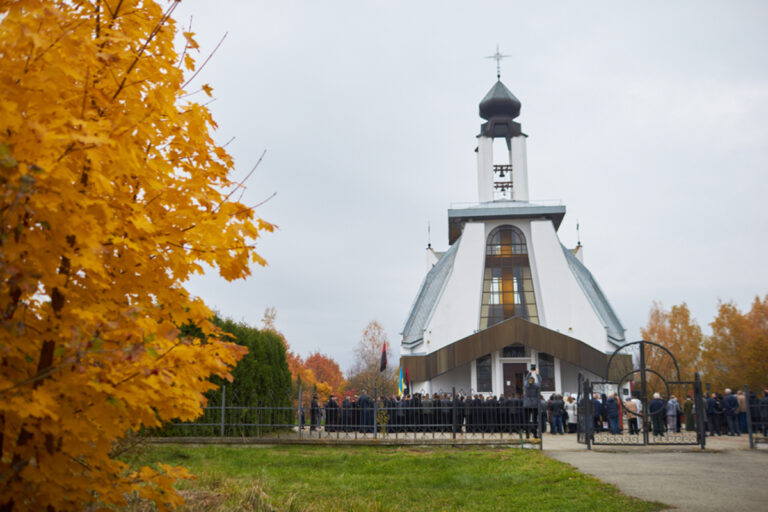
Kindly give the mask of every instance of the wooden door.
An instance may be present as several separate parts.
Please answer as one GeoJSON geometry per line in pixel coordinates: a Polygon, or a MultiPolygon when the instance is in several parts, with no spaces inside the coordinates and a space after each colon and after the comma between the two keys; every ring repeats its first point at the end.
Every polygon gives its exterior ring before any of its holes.
{"type": "Polygon", "coordinates": [[[522,396],[523,390],[523,382],[526,372],[526,363],[503,363],[504,395],[509,397],[513,394],[517,394],[518,396],[522,396]]]}

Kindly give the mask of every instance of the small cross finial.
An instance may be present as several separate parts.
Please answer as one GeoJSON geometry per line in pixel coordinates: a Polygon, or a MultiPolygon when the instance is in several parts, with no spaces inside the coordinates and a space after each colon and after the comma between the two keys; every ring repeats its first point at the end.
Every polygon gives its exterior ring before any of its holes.
{"type": "Polygon", "coordinates": [[[577,246],[581,247],[580,234],[580,225],[578,219],[577,221],[576,227],[577,235],[577,246]]]}
{"type": "Polygon", "coordinates": [[[500,79],[500,63],[503,58],[511,57],[509,56],[511,55],[501,54],[499,49],[499,45],[497,43],[496,47],[496,51],[495,54],[490,56],[486,56],[485,58],[494,59],[496,60],[497,66],[497,79],[501,80],[500,79]]]}

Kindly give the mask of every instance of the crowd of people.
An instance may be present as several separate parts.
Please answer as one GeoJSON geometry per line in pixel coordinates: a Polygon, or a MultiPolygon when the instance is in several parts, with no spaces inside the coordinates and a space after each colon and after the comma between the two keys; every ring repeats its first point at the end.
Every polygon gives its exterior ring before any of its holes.
{"type": "MultiPolygon", "coordinates": [[[[383,428],[388,433],[434,432],[451,433],[517,433],[521,431],[537,436],[540,427],[527,416],[523,398],[517,395],[485,396],[481,394],[469,395],[457,394],[454,401],[453,395],[442,393],[415,393],[401,396],[379,397],[376,407],[380,432],[383,428]]],[[[326,432],[373,432],[374,418],[374,403],[364,390],[360,395],[348,396],[341,401],[333,394],[322,408],[317,399],[313,399],[310,408],[310,430],[319,429],[324,415],[324,427],[326,432]]]]}
{"type": "MultiPolygon", "coordinates": [[[[326,432],[349,432],[372,433],[376,423],[380,432],[395,433],[518,433],[536,437],[548,430],[552,434],[576,433],[580,415],[585,409],[585,402],[579,404],[575,395],[552,394],[545,400],[541,394],[541,378],[534,366],[524,381],[523,393],[496,396],[483,394],[407,393],[402,396],[379,397],[375,402],[364,389],[360,395],[345,396],[341,401],[333,394],[324,405],[314,395],[310,407],[310,431],[322,429],[326,432]]],[[[581,417],[582,429],[589,420],[594,432],[641,434],[644,428],[655,436],[696,430],[696,405],[690,395],[680,403],[675,395],[664,397],[655,392],[648,404],[648,415],[643,414],[643,404],[637,393],[623,401],[617,393],[591,396],[591,418],[581,417]]],[[[734,394],[726,388],[724,396],[713,392],[705,401],[706,431],[711,435],[740,435],[747,431],[747,410],[749,406],[754,432],[768,436],[768,388],[761,399],[752,391],[747,398],[742,390],[734,394]]]]}
{"type": "Polygon", "coordinates": [[[706,399],[706,430],[710,436],[718,436],[722,435],[739,436],[743,433],[747,433],[747,414],[748,408],[752,420],[753,432],[758,433],[768,437],[768,389],[763,390],[763,397],[759,398],[754,392],[750,391],[748,398],[742,389],[735,394],[729,389],[725,389],[724,395],[717,393],[711,393],[706,399]]]}
{"type": "MultiPolygon", "coordinates": [[[[629,434],[640,434],[645,427],[653,435],[662,437],[666,434],[687,431],[696,431],[697,411],[693,398],[689,394],[681,404],[675,395],[664,397],[656,391],[648,404],[648,415],[643,415],[643,404],[636,392],[627,400],[621,401],[617,393],[609,396],[594,394],[592,398],[593,432],[607,431],[612,434],[622,434],[626,425],[629,434]],[[647,418],[644,427],[642,419],[647,418]]],[[[734,394],[731,389],[725,389],[725,394],[713,393],[705,399],[705,431],[711,436],[727,435],[738,436],[747,432],[747,412],[749,408],[754,433],[768,436],[768,389],[764,390],[762,399],[751,391],[748,398],[742,390],[734,394]]]]}
{"type": "MultiPolygon", "coordinates": [[[[524,393],[507,395],[463,394],[427,393],[407,393],[402,396],[379,397],[377,403],[363,390],[360,395],[346,396],[339,403],[339,397],[331,395],[323,407],[320,403],[317,396],[313,396],[310,406],[310,431],[322,428],[327,432],[352,432],[369,433],[374,431],[374,422],[389,433],[411,432],[476,433],[524,433],[528,437],[537,437],[545,428],[543,423],[546,416],[538,413],[542,410],[546,410],[547,404],[541,402],[541,378],[534,366],[525,379],[524,393]]],[[[565,414],[565,408],[562,401],[554,407],[554,417],[562,419],[565,414]]]]}

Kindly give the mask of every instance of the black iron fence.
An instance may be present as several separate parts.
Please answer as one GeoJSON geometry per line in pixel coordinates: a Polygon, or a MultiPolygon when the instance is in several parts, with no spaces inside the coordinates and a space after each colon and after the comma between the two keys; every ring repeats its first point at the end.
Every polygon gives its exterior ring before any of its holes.
{"type": "Polygon", "coordinates": [[[692,395],[691,400],[685,400],[679,407],[671,406],[667,396],[663,396],[656,401],[640,401],[635,412],[627,409],[626,404],[629,397],[619,402],[617,425],[612,426],[607,418],[605,398],[594,391],[597,383],[591,383],[587,380],[581,381],[578,402],[579,425],[578,430],[578,441],[589,446],[596,445],[699,445],[705,449],[707,437],[748,435],[751,449],[762,443],[768,444],[768,392],[759,397],[745,386],[743,392],[745,407],[727,410],[719,397],[704,397],[700,390],[702,385],[698,379],[690,382],[669,382],[668,386],[680,396],[692,395]]]}
{"type": "Polygon", "coordinates": [[[391,441],[406,440],[464,441],[483,440],[507,443],[536,444],[541,448],[541,434],[545,426],[546,415],[541,407],[525,408],[521,398],[497,398],[458,392],[423,395],[417,394],[409,398],[371,398],[365,395],[337,400],[331,399],[322,404],[315,400],[308,401],[300,390],[298,399],[279,398],[279,404],[259,403],[244,404],[243,397],[228,392],[224,387],[219,399],[209,402],[201,417],[192,422],[171,422],[152,434],[158,437],[236,437],[265,439],[334,440],[354,440],[379,439],[391,441]]]}
{"type": "MultiPolygon", "coordinates": [[[[746,434],[749,435],[750,448],[756,448],[756,443],[764,443],[768,444],[768,390],[764,390],[763,398],[760,398],[745,385],[744,390],[746,405],[744,413],[746,424],[746,434]]],[[[737,420],[741,431],[741,418],[739,417],[737,420]]]]}
{"type": "Polygon", "coordinates": [[[704,410],[701,383],[697,375],[694,381],[665,382],[667,393],[663,396],[659,394],[649,397],[641,392],[631,396],[620,396],[620,383],[603,381],[599,382],[580,381],[579,407],[582,420],[579,426],[578,441],[590,447],[594,445],[700,445],[703,450],[705,446],[704,423],[703,415],[698,413],[704,410]],[[679,403],[674,396],[688,397],[683,403],[679,403]],[[615,393],[605,393],[605,389],[616,389],[615,393]]]}

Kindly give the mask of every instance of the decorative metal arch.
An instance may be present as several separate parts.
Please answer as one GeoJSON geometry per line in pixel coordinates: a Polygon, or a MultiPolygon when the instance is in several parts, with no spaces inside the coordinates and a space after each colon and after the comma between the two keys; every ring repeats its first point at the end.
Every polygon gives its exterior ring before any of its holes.
{"type": "Polygon", "coordinates": [[[675,366],[677,381],[681,381],[680,376],[679,366],[673,354],[665,347],[657,343],[645,340],[639,340],[641,341],[632,342],[619,347],[610,357],[606,365],[606,374],[605,372],[606,379],[610,374],[610,368],[615,356],[628,347],[634,345],[640,345],[640,370],[645,369],[645,345],[651,345],[655,346],[666,352],[671,358],[675,366]]]}
{"type": "Polygon", "coordinates": [[[662,345],[644,339],[623,345],[614,351],[607,361],[604,381],[593,383],[579,375],[579,402],[582,408],[579,414],[586,413],[587,421],[581,421],[578,441],[587,444],[588,449],[593,444],[637,444],[641,441],[643,445],[654,444],[700,444],[704,449],[705,440],[703,412],[705,407],[700,376],[696,371],[693,382],[681,380],[679,365],[673,353],[662,345]],[[657,440],[654,433],[654,440],[650,441],[647,421],[651,416],[649,408],[648,385],[647,380],[648,374],[653,374],[660,378],[666,389],[666,397],[670,396],[670,385],[692,385],[694,393],[694,400],[696,411],[696,437],[694,440],[678,434],[676,439],[657,440]],[[591,398],[595,385],[604,384],[618,385],[619,390],[631,375],[640,374],[639,397],[642,403],[642,410],[639,414],[625,409],[623,396],[619,395],[623,410],[643,421],[642,434],[639,439],[630,435],[613,436],[609,439],[598,439],[591,424],[592,412],[591,398]],[[616,360],[616,356],[631,346],[639,346],[639,366],[628,371],[624,371],[617,381],[610,380],[612,367],[616,360]],[[658,371],[646,366],[646,346],[656,347],[668,355],[674,365],[674,375],[663,375],[658,371]]]}

